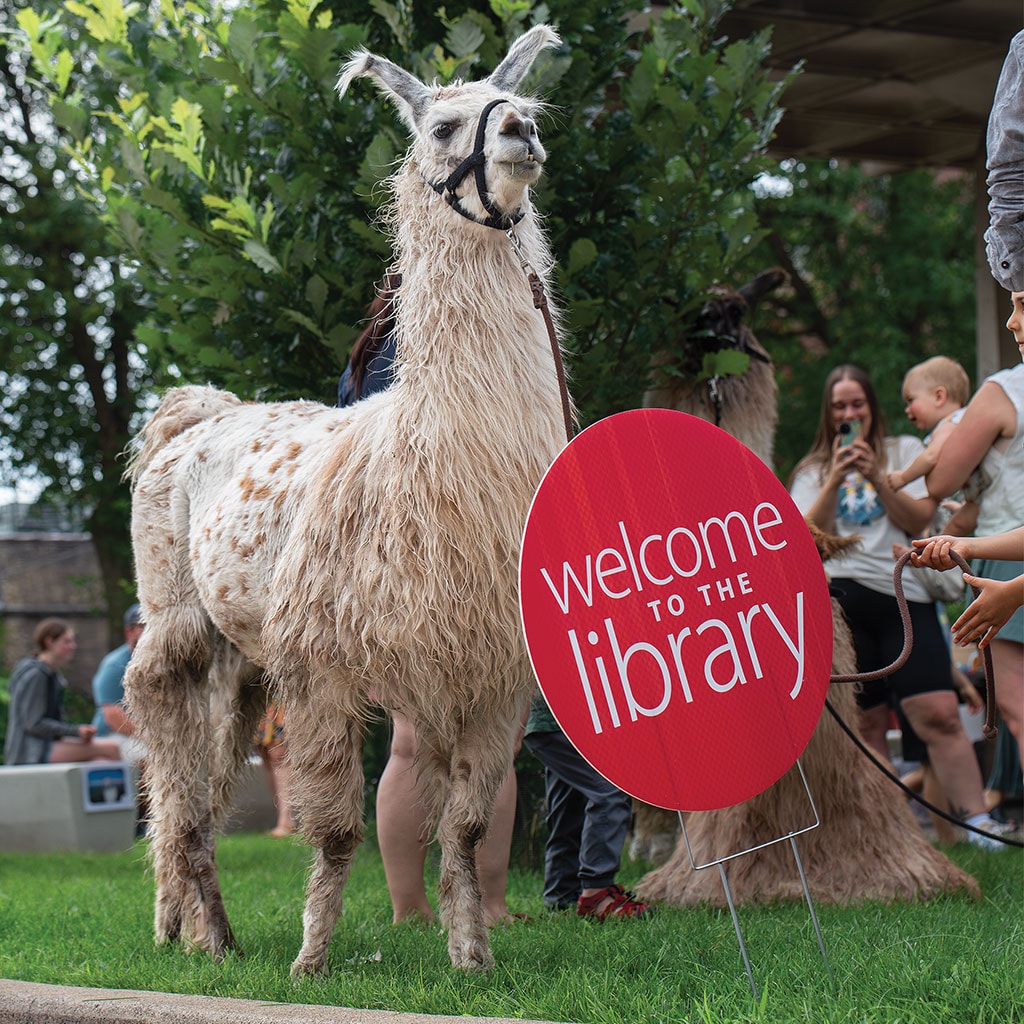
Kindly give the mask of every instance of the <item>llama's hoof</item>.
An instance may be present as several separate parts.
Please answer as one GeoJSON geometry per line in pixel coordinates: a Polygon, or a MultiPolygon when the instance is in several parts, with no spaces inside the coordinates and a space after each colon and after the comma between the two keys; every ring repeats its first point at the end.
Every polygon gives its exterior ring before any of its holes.
{"type": "Polygon", "coordinates": [[[329,967],[325,960],[320,959],[314,960],[305,960],[301,956],[292,963],[290,974],[293,980],[298,981],[308,978],[326,979],[330,973],[329,967]]]}
{"type": "Polygon", "coordinates": [[[489,972],[494,965],[494,959],[487,944],[483,942],[476,941],[467,943],[464,948],[451,947],[449,951],[453,967],[466,971],[489,972]]]}

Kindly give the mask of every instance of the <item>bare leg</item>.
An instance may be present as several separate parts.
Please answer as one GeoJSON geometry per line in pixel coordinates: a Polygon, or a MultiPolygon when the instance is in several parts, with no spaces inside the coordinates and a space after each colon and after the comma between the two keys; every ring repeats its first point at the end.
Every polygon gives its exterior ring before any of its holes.
{"type": "Polygon", "coordinates": [[[889,708],[883,704],[860,711],[859,720],[859,726],[861,734],[867,745],[887,761],[889,757],[886,735],[889,716],[889,708]]]}
{"type": "Polygon", "coordinates": [[[123,759],[120,748],[116,741],[96,740],[85,741],[69,738],[56,741],[52,744],[49,755],[49,764],[98,761],[118,761],[123,759]]]}
{"type": "MultiPolygon", "coordinates": [[[[433,920],[435,915],[425,890],[424,867],[429,840],[427,814],[419,794],[415,764],[416,740],[413,725],[402,715],[393,715],[394,729],[389,759],[379,781],[376,805],[378,841],[384,866],[395,922],[415,916],[433,920]]],[[[477,854],[477,863],[485,921],[490,926],[510,918],[505,898],[511,841],[514,829],[517,792],[515,774],[509,771],[498,793],[492,825],[477,854]]]]}
{"type": "Polygon", "coordinates": [[[971,744],[963,728],[959,717],[956,694],[951,691],[934,691],[905,698],[902,702],[902,710],[916,733],[928,747],[928,761],[955,815],[962,818],[984,812],[985,807],[980,770],[971,744]]]}
{"type": "MultiPolygon", "coordinates": [[[[922,773],[923,777],[922,796],[928,801],[948,814],[950,809],[948,801],[930,764],[923,765],[922,773]]],[[[929,816],[935,831],[936,837],[939,843],[945,845],[950,845],[956,842],[959,838],[957,829],[945,819],[930,811],[929,816]]]]}
{"type": "Polygon", "coordinates": [[[393,733],[389,758],[379,781],[376,800],[377,835],[393,910],[393,920],[397,922],[409,917],[420,916],[431,921],[436,916],[426,894],[424,883],[424,868],[429,837],[427,815],[419,796],[415,764],[416,738],[411,721],[396,713],[393,717],[393,733]]]}
{"type": "Polygon", "coordinates": [[[482,897],[484,919],[488,927],[512,919],[506,903],[506,892],[511,842],[514,829],[517,798],[517,785],[514,771],[508,771],[499,790],[490,827],[477,855],[477,866],[482,897]]]}
{"type": "Polygon", "coordinates": [[[277,810],[277,823],[271,834],[278,837],[289,835],[295,832],[295,824],[292,813],[291,792],[291,768],[287,755],[287,741],[267,750],[265,760],[271,780],[271,785],[275,806],[277,810]]]}
{"type": "Polygon", "coordinates": [[[990,644],[993,666],[997,707],[1007,728],[1018,744],[1018,753],[1024,740],[1024,645],[1013,641],[1002,640],[997,637],[990,644]]]}

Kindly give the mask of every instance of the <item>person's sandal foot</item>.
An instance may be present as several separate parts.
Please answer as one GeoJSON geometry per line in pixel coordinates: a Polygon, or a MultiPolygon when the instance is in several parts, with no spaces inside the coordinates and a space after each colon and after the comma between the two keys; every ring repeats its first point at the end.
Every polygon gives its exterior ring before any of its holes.
{"type": "Polygon", "coordinates": [[[650,910],[650,906],[637,900],[634,893],[625,891],[618,885],[612,885],[589,896],[581,896],[577,903],[577,915],[584,917],[589,917],[604,920],[610,917],[637,917],[646,915],[650,910]]]}

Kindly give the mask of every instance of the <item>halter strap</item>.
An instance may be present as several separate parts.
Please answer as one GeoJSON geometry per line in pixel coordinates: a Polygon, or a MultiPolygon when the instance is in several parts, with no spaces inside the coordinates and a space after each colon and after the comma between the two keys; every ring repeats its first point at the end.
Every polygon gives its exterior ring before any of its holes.
{"type": "Polygon", "coordinates": [[[428,182],[433,190],[444,197],[449,206],[464,217],[480,225],[505,231],[521,221],[525,215],[522,209],[510,215],[498,210],[488,197],[485,170],[486,157],[484,151],[484,141],[488,117],[495,107],[509,101],[499,98],[488,103],[482,111],[478,122],[473,152],[464,159],[446,179],[440,182],[428,182]],[[481,203],[488,215],[486,219],[480,219],[462,206],[461,198],[456,194],[456,190],[472,169],[474,175],[476,187],[481,203]]]}

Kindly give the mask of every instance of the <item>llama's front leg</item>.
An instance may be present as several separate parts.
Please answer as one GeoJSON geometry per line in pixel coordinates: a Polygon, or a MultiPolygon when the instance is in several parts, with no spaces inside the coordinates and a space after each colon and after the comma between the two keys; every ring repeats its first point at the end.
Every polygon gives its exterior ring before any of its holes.
{"type": "Polygon", "coordinates": [[[208,777],[210,729],[206,686],[210,655],[210,628],[201,611],[176,606],[152,613],[126,672],[125,688],[130,710],[146,748],[146,780],[150,801],[151,825],[150,854],[156,878],[155,934],[157,942],[177,941],[207,949],[216,959],[236,947],[219,888],[213,850],[214,837],[208,777]]]}
{"type": "Polygon", "coordinates": [[[506,737],[488,736],[488,743],[462,742],[451,757],[448,797],[441,814],[437,835],[441,850],[441,872],[439,886],[441,917],[448,930],[448,949],[453,966],[471,970],[489,970],[493,965],[482,907],[475,855],[489,828],[497,793],[511,763],[511,750],[503,757],[500,752],[507,747],[506,737]]]}
{"type": "Polygon", "coordinates": [[[343,890],[357,849],[363,838],[363,818],[362,723],[347,721],[342,723],[335,734],[325,739],[322,706],[313,718],[314,709],[300,701],[291,700],[286,703],[286,726],[292,770],[293,794],[304,837],[316,851],[312,870],[306,889],[306,901],[303,916],[303,945],[291,968],[293,977],[328,974],[327,955],[328,947],[343,906],[343,890]]]}

